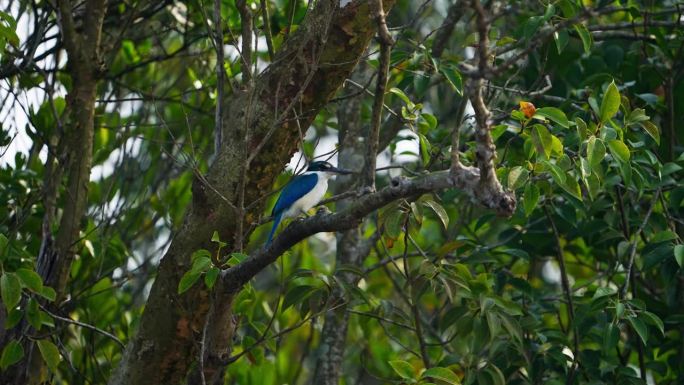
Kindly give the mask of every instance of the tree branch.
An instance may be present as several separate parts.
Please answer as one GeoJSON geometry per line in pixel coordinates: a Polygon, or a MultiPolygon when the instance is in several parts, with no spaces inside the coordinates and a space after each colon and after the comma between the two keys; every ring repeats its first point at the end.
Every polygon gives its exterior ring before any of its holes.
{"type": "Polygon", "coordinates": [[[364,168],[364,185],[369,187],[375,190],[375,171],[379,140],[379,134],[382,117],[382,111],[384,103],[384,96],[388,78],[391,47],[394,42],[390,34],[386,24],[385,15],[381,0],[374,0],[369,3],[371,8],[372,16],[375,20],[377,24],[380,43],[380,57],[379,61],[378,74],[372,112],[370,133],[368,137],[367,150],[364,168]]]}
{"type": "MultiPolygon", "coordinates": [[[[228,293],[234,293],[265,267],[277,260],[279,256],[299,242],[312,235],[321,232],[332,232],[348,230],[356,226],[369,214],[395,200],[451,188],[459,188],[485,206],[496,210],[501,215],[512,215],[509,193],[501,192],[500,186],[484,183],[480,179],[478,169],[471,167],[462,167],[454,173],[446,171],[435,172],[428,175],[409,179],[394,178],[390,185],[378,191],[364,195],[355,200],[347,209],[333,213],[324,213],[321,209],[315,216],[294,221],[281,232],[270,245],[258,250],[243,262],[226,270],[222,274],[228,293]]],[[[511,207],[515,207],[514,199],[511,207]]]]}

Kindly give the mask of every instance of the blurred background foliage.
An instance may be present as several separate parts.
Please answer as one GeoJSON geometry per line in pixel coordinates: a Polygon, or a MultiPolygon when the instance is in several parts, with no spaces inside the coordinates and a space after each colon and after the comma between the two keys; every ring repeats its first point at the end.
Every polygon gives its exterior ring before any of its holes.
{"type": "MultiPolygon", "coordinates": [[[[310,384],[315,359],[321,350],[322,315],[338,305],[333,289],[342,286],[350,320],[342,370],[343,384],[425,383],[508,384],[681,384],[684,380],[684,198],[682,141],[684,137],[684,4],[673,1],[559,1],[483,1],[492,14],[491,60],[498,64],[522,52],[524,57],[486,83],[486,98],[493,113],[498,177],[520,200],[512,218],[498,218],[455,190],[395,203],[365,221],[363,233],[375,243],[361,265],[336,266],[334,235],[321,233],[299,244],[249,284],[234,301],[238,330],[225,384],[310,384]],[[337,268],[357,276],[358,285],[346,285],[333,275],[337,268]]],[[[55,384],[104,384],[123,353],[116,340],[58,317],[72,319],[108,332],[125,343],[135,329],[159,260],[190,201],[192,175],[205,171],[212,158],[216,89],[215,52],[207,30],[213,4],[194,1],[163,3],[144,20],[123,26],[118,19],[139,1],[111,3],[105,23],[106,75],[99,87],[88,209],[66,299],[55,315],[39,304],[54,297],[33,272],[41,243],[43,168],[70,86],[51,2],[27,1],[4,3],[0,15],[1,122],[0,249],[2,299],[8,311],[5,328],[25,317],[40,333],[24,336],[39,343],[55,384]],[[10,63],[22,63],[21,51],[34,43],[32,36],[40,36],[35,61],[12,74],[10,63]]],[[[458,63],[473,56],[477,42],[472,11],[459,1],[398,1],[387,21],[397,42],[392,51],[386,121],[398,120],[400,126],[381,155],[381,165],[393,167],[379,173],[380,187],[399,175],[410,176],[449,167],[450,132],[460,126],[463,163],[474,163],[472,110],[464,101],[458,63]],[[441,33],[448,18],[455,18],[453,32],[443,42],[441,33]]],[[[336,149],[339,108],[351,99],[361,99],[360,124],[368,127],[373,97],[362,89],[367,85],[349,81],[306,132],[306,143],[273,189],[283,185],[303,161],[336,149]]],[[[270,28],[275,51],[307,14],[307,2],[295,0],[249,1],[257,35],[255,68],[262,71],[270,61],[263,33],[270,28]],[[268,26],[261,16],[262,3],[269,8],[268,26]]],[[[233,0],[224,0],[222,9],[226,50],[227,98],[243,76],[238,51],[241,20],[233,0]]],[[[367,78],[375,72],[377,58],[375,41],[360,67],[367,78]]],[[[6,346],[0,359],[2,369],[21,356],[16,346],[6,346]]],[[[270,224],[253,232],[248,250],[261,246],[270,224]]]]}

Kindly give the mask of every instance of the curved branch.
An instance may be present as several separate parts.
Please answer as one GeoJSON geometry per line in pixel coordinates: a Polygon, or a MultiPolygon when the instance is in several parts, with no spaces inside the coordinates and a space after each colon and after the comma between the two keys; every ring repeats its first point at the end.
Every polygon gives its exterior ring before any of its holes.
{"type": "Polygon", "coordinates": [[[327,213],[320,211],[315,216],[295,221],[285,228],[275,240],[267,247],[259,249],[246,260],[223,272],[222,279],[228,292],[237,292],[242,286],[286,251],[307,237],[320,232],[333,232],[347,230],[359,225],[363,218],[378,209],[398,199],[451,188],[459,188],[488,208],[494,209],[501,215],[510,216],[515,208],[515,200],[511,201],[511,196],[502,190],[498,183],[493,183],[489,180],[481,180],[478,168],[464,166],[454,172],[442,171],[410,179],[394,178],[390,185],[376,192],[364,195],[355,200],[348,208],[336,213],[327,213]]]}

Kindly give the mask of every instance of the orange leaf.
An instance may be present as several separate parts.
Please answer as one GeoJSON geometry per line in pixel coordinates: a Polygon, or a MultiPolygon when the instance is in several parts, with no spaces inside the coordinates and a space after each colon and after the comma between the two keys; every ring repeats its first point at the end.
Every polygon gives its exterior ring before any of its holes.
{"type": "Polygon", "coordinates": [[[520,111],[524,113],[524,115],[528,118],[530,118],[535,114],[536,110],[535,106],[531,103],[530,102],[520,101],[520,111]]]}

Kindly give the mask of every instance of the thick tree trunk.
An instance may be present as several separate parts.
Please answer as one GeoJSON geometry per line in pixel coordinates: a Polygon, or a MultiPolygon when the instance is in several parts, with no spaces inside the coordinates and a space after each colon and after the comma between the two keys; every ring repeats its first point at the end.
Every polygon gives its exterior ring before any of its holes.
{"type": "MultiPolygon", "coordinates": [[[[323,385],[338,385],[345,348],[349,315],[346,304],[326,313],[312,383],[323,385]]],[[[361,121],[361,111],[362,97],[348,99],[340,107],[338,111],[339,137],[338,141],[340,148],[338,159],[339,166],[346,169],[360,170],[364,165],[364,157],[366,150],[366,142],[362,139],[365,137],[361,121]]],[[[359,227],[338,234],[336,262],[338,268],[344,265],[358,265],[370,251],[370,241],[363,237],[359,227]]],[[[336,194],[344,192],[350,185],[350,177],[340,177],[333,186],[336,194]]],[[[337,272],[336,278],[350,285],[355,285],[358,277],[351,273],[337,272]]],[[[338,287],[334,293],[337,298],[334,302],[345,301],[343,290],[338,287]]],[[[348,204],[349,200],[344,200],[337,203],[337,209],[344,209],[348,204]]],[[[361,84],[365,84],[364,79],[354,79],[361,84]]],[[[359,77],[363,77],[363,73],[358,71],[359,77]]]]}
{"type": "MultiPolygon", "coordinates": [[[[321,0],[277,55],[273,65],[255,79],[252,89],[233,95],[225,110],[223,129],[224,145],[206,177],[198,177],[193,187],[193,202],[182,226],[160,264],[159,271],[143,314],[138,332],[130,342],[117,372],[110,380],[110,385],[162,384],[169,385],[182,383],[191,365],[197,360],[204,327],[210,307],[210,292],[200,283],[183,294],[177,295],[178,283],[184,272],[189,271],[191,253],[201,248],[212,250],[211,235],[216,230],[224,240],[237,239],[235,235],[239,189],[244,188],[245,207],[262,198],[297,147],[298,126],[306,128],[351,72],[365,50],[374,31],[366,2],[358,0],[340,9],[336,0],[321,0]],[[244,171],[245,161],[253,154],[258,154],[244,171]],[[296,107],[298,123],[293,120],[296,107]]],[[[254,223],[263,209],[262,204],[256,204],[243,215],[246,223],[254,223]]],[[[208,325],[208,335],[221,332],[227,325],[208,325]]],[[[232,294],[227,290],[219,295],[218,301],[232,294]]],[[[390,8],[394,1],[386,1],[386,9],[390,8]]],[[[224,346],[216,351],[226,351],[230,346],[224,346]]],[[[224,282],[227,288],[231,282],[224,282]]],[[[205,341],[207,347],[212,341],[205,341]]],[[[215,307],[226,310],[225,306],[215,307]]]]}

